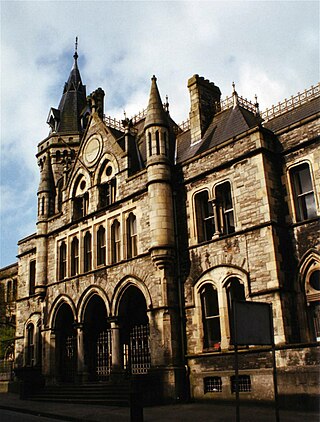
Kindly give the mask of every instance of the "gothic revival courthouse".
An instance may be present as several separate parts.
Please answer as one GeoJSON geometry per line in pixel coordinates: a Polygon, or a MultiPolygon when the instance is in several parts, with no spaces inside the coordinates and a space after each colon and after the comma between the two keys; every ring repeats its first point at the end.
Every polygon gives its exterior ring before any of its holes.
{"type": "MultiPolygon", "coordinates": [[[[161,99],[156,78],[152,76],[149,101],[145,111],[121,122],[104,115],[104,92],[100,87],[88,96],[78,68],[76,51],[72,69],[64,88],[59,106],[50,110],[47,122],[50,127],[50,135],[39,143],[36,157],[40,168],[37,232],[19,242],[17,314],[15,353],[16,367],[41,372],[46,385],[101,383],[118,383],[129,374],[143,377],[150,382],[149,393],[164,400],[179,400],[188,394],[195,399],[231,399],[234,395],[234,350],[231,340],[232,300],[267,302],[272,303],[279,395],[314,397],[318,389],[318,364],[320,272],[319,216],[320,210],[319,85],[261,114],[258,106],[240,97],[234,88],[231,96],[222,102],[219,87],[196,74],[188,80],[191,104],[188,122],[178,126],[170,117],[168,101],[161,99]]],[[[273,379],[270,347],[249,345],[239,351],[239,376],[240,394],[247,399],[273,400],[273,379]]]]}

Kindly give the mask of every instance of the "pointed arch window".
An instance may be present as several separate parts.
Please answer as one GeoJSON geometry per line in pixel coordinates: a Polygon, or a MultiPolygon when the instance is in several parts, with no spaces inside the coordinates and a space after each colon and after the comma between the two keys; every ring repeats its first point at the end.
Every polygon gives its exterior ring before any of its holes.
{"type": "Polygon", "coordinates": [[[31,322],[27,327],[26,332],[27,339],[26,350],[26,366],[34,366],[35,360],[35,356],[34,337],[34,326],[31,322]]]}
{"type": "Polygon", "coordinates": [[[114,221],[111,227],[111,255],[112,263],[117,263],[120,259],[120,224],[118,220],[114,220],[114,221]]]}
{"type": "Polygon", "coordinates": [[[88,189],[87,183],[84,177],[80,176],[77,183],[76,183],[74,191],[73,204],[73,217],[74,219],[78,219],[83,217],[88,214],[89,201],[89,197],[87,189],[88,189]]]}
{"type": "Polygon", "coordinates": [[[65,278],[66,278],[67,262],[67,249],[66,244],[64,241],[60,244],[59,251],[59,279],[62,280],[65,278]]]}
{"type": "Polygon", "coordinates": [[[83,250],[84,256],[83,260],[84,264],[84,272],[86,272],[91,271],[92,267],[92,237],[90,232],[86,232],[85,236],[84,237],[84,248],[83,250]]]}
{"type": "Polygon", "coordinates": [[[218,293],[215,287],[211,284],[207,283],[203,287],[200,292],[201,302],[202,319],[203,329],[203,345],[204,349],[220,349],[221,337],[220,319],[218,297],[218,293]]]}
{"type": "Polygon", "coordinates": [[[105,228],[101,225],[98,230],[97,233],[97,264],[98,266],[103,265],[105,265],[106,261],[106,233],[105,228]]]}
{"type": "Polygon", "coordinates": [[[79,241],[77,237],[75,237],[72,239],[71,246],[71,276],[74,276],[78,274],[79,272],[79,241]]]}
{"type": "Polygon", "coordinates": [[[148,134],[148,144],[149,156],[153,155],[152,154],[152,136],[150,132],[148,134]]]}
{"type": "Polygon", "coordinates": [[[317,214],[316,206],[315,197],[311,175],[310,168],[306,162],[291,169],[290,174],[291,183],[293,190],[294,201],[296,218],[297,221],[301,221],[315,217],[317,214]]]}
{"type": "Polygon", "coordinates": [[[137,254],[137,227],[136,216],[132,213],[130,213],[128,218],[127,219],[127,256],[128,258],[132,258],[136,256],[137,254]]]}

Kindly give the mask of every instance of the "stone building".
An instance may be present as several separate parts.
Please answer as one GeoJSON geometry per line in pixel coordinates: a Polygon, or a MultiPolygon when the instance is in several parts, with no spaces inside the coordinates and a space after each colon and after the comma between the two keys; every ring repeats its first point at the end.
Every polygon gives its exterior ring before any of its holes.
{"type": "MultiPolygon", "coordinates": [[[[319,216],[320,212],[319,85],[263,113],[258,106],[240,97],[233,86],[233,94],[222,102],[219,87],[196,74],[188,80],[191,104],[188,122],[178,126],[170,116],[168,103],[163,104],[155,76],[151,80],[149,103],[145,111],[121,122],[104,115],[104,91],[100,87],[88,96],[78,68],[76,51],[73,67],[64,88],[59,107],[50,109],[48,120],[50,135],[38,144],[37,160],[40,168],[37,233],[19,241],[17,320],[15,355],[17,368],[30,368],[41,372],[47,385],[60,383],[119,382],[125,374],[140,375],[151,383],[154,396],[167,400],[179,400],[189,395],[196,399],[231,399],[234,395],[234,349],[231,338],[231,319],[234,300],[264,302],[272,305],[278,376],[278,388],[281,395],[315,397],[318,389],[318,364],[320,272],[319,216]]],[[[273,371],[270,347],[249,345],[239,350],[239,390],[245,399],[273,400],[273,371]]]]}

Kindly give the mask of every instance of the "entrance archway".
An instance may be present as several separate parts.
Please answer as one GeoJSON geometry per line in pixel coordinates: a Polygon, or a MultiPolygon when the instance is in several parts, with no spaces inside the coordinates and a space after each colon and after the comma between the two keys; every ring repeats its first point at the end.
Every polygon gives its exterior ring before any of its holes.
{"type": "Polygon", "coordinates": [[[89,300],[86,307],[84,315],[84,360],[88,375],[89,381],[102,381],[108,379],[111,369],[111,339],[110,326],[107,322],[107,312],[106,307],[103,301],[99,296],[95,294],[89,300]]]}
{"type": "Polygon", "coordinates": [[[147,307],[145,298],[141,291],[136,287],[132,285],[126,289],[121,299],[119,306],[119,317],[120,339],[121,350],[123,351],[123,368],[128,372],[134,374],[140,374],[147,373],[151,365],[150,350],[149,321],[147,313],[147,307]]]}
{"type": "Polygon", "coordinates": [[[58,309],[55,321],[56,348],[55,352],[58,377],[61,382],[73,382],[75,377],[77,361],[76,333],[74,327],[74,316],[70,306],[66,303],[63,303],[58,309]]]}

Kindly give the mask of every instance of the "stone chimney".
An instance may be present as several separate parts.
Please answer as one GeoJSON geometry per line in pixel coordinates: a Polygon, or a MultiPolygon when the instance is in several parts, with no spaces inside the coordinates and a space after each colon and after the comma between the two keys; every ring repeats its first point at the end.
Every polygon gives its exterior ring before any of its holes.
{"type": "Polygon", "coordinates": [[[202,137],[211,122],[216,110],[219,109],[220,98],[221,94],[220,89],[208,80],[196,74],[188,80],[188,89],[189,87],[191,106],[189,116],[190,121],[191,139],[191,145],[202,139],[202,137]]]}

